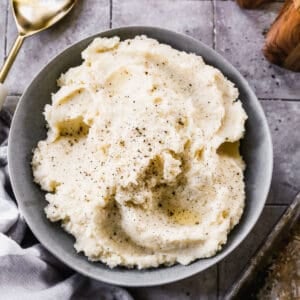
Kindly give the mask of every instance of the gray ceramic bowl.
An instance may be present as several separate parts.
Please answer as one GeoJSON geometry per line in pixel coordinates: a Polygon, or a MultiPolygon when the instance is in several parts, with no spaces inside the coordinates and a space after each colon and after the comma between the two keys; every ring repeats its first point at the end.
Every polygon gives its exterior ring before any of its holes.
{"type": "Polygon", "coordinates": [[[185,278],[211,267],[225,257],[243,241],[258,219],[266,201],[272,174],[272,145],[269,131],[265,116],[259,102],[246,81],[234,67],[213,50],[193,38],[163,29],[147,27],[128,27],[110,30],[83,40],[68,48],[52,60],[36,77],[21,98],[13,119],[9,140],[9,169],[14,192],[21,210],[30,228],[41,243],[53,254],[63,262],[80,273],[105,282],[127,286],[148,286],[169,283],[185,278]],[[57,91],[56,80],[60,74],[68,69],[81,63],[80,53],[96,36],[109,37],[117,35],[122,39],[131,38],[142,33],[177,49],[195,53],[202,56],[207,63],[220,69],[239,88],[240,98],[249,117],[246,126],[246,135],[242,142],[241,151],[248,167],[245,174],[246,186],[246,208],[240,223],[230,234],[227,244],[223,248],[216,256],[206,259],[200,259],[187,266],[177,265],[146,270],[141,270],[121,268],[110,269],[102,263],[91,263],[81,254],[77,254],[73,247],[74,241],[72,236],[63,231],[59,224],[54,224],[47,220],[43,210],[46,204],[44,193],[33,181],[30,163],[33,149],[39,140],[44,139],[46,135],[45,121],[42,113],[45,105],[51,101],[51,93],[57,91]]]}

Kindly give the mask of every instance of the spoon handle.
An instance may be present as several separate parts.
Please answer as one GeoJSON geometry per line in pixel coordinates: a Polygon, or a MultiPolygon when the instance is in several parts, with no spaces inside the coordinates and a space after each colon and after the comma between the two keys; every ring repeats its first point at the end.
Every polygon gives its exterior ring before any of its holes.
{"type": "Polygon", "coordinates": [[[23,35],[18,35],[18,36],[14,43],[6,60],[0,71],[0,83],[3,83],[14,61],[25,38],[25,36],[23,35]]]}
{"type": "Polygon", "coordinates": [[[5,100],[8,93],[6,88],[5,88],[4,84],[0,83],[0,112],[5,100]]]}
{"type": "Polygon", "coordinates": [[[5,62],[0,71],[0,110],[1,110],[7,95],[7,90],[3,84],[6,77],[15,59],[24,40],[25,36],[21,35],[18,35],[18,36],[12,47],[8,56],[5,62]]]}

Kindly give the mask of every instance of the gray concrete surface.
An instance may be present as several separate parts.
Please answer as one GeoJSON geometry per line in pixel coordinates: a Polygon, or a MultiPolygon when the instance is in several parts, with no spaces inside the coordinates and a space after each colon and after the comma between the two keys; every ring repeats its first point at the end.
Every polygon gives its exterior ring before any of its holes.
{"type": "Polygon", "coordinates": [[[6,31],[7,13],[7,5],[6,0],[0,2],[0,42],[0,64],[2,64],[6,51],[5,47],[6,37],[6,31]]]}
{"type": "Polygon", "coordinates": [[[263,45],[265,33],[277,15],[282,3],[273,3],[265,6],[260,10],[250,10],[240,9],[235,2],[229,1],[215,1],[216,35],[216,50],[225,56],[233,65],[237,67],[240,71],[247,79],[259,98],[299,99],[300,95],[300,83],[299,85],[300,74],[285,70],[270,64],[266,61],[261,51],[263,45]]]}
{"type": "MultiPolygon", "coordinates": [[[[239,9],[233,1],[179,0],[82,0],[71,14],[54,28],[32,37],[26,41],[9,75],[7,82],[11,94],[6,105],[12,111],[19,97],[37,72],[55,55],[69,45],[83,38],[109,28],[130,25],[147,25],[164,27],[190,35],[213,47],[230,61],[246,77],[261,101],[271,129],[274,146],[274,170],[272,186],[267,205],[256,227],[238,249],[218,265],[189,279],[165,286],[142,289],[129,289],[135,299],[220,299],[238,276],[278,219],[300,189],[300,140],[299,136],[300,114],[300,74],[290,72],[269,64],[264,58],[261,53],[265,33],[282,4],[278,2],[264,6],[261,10],[251,11],[239,9]]],[[[10,9],[7,15],[8,1],[4,0],[0,2],[0,64],[7,53],[17,33],[10,9]]]]}

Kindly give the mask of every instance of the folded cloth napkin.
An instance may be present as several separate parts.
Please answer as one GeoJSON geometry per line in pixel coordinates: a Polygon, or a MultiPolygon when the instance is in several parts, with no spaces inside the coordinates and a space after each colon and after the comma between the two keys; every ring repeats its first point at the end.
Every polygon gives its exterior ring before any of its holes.
{"type": "Polygon", "coordinates": [[[133,299],[124,289],[99,282],[85,277],[69,269],[54,257],[35,240],[18,210],[9,181],[7,166],[7,138],[12,115],[9,110],[3,109],[0,113],[0,299],[7,300],[21,299],[23,300],[72,299],[76,300],[85,299],[118,300],[129,300],[133,299]]]}

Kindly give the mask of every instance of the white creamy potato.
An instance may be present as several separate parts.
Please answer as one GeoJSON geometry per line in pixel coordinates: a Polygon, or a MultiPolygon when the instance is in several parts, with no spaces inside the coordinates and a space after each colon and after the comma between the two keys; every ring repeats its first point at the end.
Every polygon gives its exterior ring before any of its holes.
{"type": "Polygon", "coordinates": [[[101,261],[112,267],[119,265],[141,268],[156,267],[161,264],[168,265],[176,263],[187,264],[198,258],[209,257],[215,254],[226,242],[229,232],[239,221],[243,211],[245,199],[243,173],[245,165],[239,153],[239,140],[243,137],[246,114],[238,97],[238,92],[233,83],[226,79],[219,70],[204,63],[200,56],[179,51],[144,36],[138,36],[133,39],[122,41],[117,38],[96,38],[82,54],[83,64],[69,70],[58,79],[59,90],[52,96],[52,104],[45,107],[45,117],[49,127],[47,139],[39,142],[34,152],[32,163],[34,179],[46,193],[47,206],[45,210],[50,221],[61,221],[64,229],[76,238],[75,249],[83,252],[91,261],[101,261]]]}

